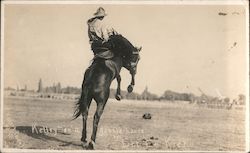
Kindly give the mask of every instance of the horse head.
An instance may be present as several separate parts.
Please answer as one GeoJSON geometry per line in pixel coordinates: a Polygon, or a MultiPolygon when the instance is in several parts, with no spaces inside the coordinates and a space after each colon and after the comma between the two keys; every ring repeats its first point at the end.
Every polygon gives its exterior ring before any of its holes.
{"type": "Polygon", "coordinates": [[[132,74],[136,74],[138,62],[139,62],[140,58],[139,52],[141,51],[142,47],[135,47],[133,51],[131,52],[130,57],[130,61],[127,63],[130,65],[128,65],[130,73],[132,74]]]}
{"type": "Polygon", "coordinates": [[[137,65],[140,59],[140,57],[139,53],[142,48],[143,47],[137,48],[139,47],[134,47],[126,38],[121,35],[112,35],[111,37],[110,35],[109,43],[113,44],[112,45],[113,51],[117,56],[121,56],[122,58],[123,63],[123,67],[124,67],[129,70],[131,74],[136,74],[137,65]]]}
{"type": "Polygon", "coordinates": [[[118,34],[110,36],[109,43],[110,43],[112,47],[112,51],[114,52],[115,56],[120,56],[123,64],[122,66],[129,70],[130,74],[131,74],[132,78],[130,85],[128,87],[128,92],[132,92],[133,91],[133,87],[135,84],[135,75],[137,70],[137,66],[140,59],[140,57],[139,53],[142,48],[143,47],[138,48],[133,46],[128,40],[121,35],[116,35],[118,34]]]}
{"type": "Polygon", "coordinates": [[[139,53],[142,47],[138,48],[137,47],[133,47],[133,49],[130,53],[128,57],[129,57],[127,61],[126,59],[124,62],[125,65],[123,66],[128,69],[132,77],[131,83],[130,84],[127,89],[129,93],[133,91],[133,88],[135,84],[135,75],[137,70],[137,66],[140,59],[140,57],[139,53]]]}

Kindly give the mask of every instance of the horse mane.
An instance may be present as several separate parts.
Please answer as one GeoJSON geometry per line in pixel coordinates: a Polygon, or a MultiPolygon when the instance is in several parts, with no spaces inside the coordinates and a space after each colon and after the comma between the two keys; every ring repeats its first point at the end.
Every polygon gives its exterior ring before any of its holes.
{"type": "Polygon", "coordinates": [[[114,52],[122,55],[123,56],[129,56],[134,52],[135,48],[129,40],[124,37],[120,34],[118,34],[110,36],[110,42],[111,42],[113,46],[113,50],[114,52]]]}

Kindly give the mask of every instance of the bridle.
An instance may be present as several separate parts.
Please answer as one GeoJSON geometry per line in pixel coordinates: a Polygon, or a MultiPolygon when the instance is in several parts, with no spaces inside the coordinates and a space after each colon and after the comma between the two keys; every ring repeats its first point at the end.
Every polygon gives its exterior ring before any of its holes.
{"type": "Polygon", "coordinates": [[[130,61],[130,67],[132,68],[136,67],[140,59],[139,51],[135,51],[137,52],[133,51],[132,54],[132,58],[135,54],[136,56],[137,57],[135,61],[130,61]]]}

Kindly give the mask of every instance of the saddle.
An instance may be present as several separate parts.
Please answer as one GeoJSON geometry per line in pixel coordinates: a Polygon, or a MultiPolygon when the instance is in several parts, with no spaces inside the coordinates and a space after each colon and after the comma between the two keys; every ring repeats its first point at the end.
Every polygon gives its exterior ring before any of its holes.
{"type": "Polygon", "coordinates": [[[102,60],[103,58],[105,66],[109,68],[113,73],[111,74],[113,74],[112,79],[113,77],[114,79],[119,72],[117,71],[119,71],[115,62],[111,60],[114,56],[114,54],[111,50],[112,48],[112,44],[109,42],[102,43],[101,41],[96,41],[91,44],[91,49],[93,50],[94,54],[94,56],[92,66],[96,60],[97,62],[100,58],[102,60]]]}
{"type": "Polygon", "coordinates": [[[90,68],[93,67],[97,64],[96,63],[100,62],[106,66],[107,68],[111,70],[112,74],[112,79],[113,79],[119,74],[119,70],[117,64],[112,60],[114,56],[114,53],[110,50],[105,50],[107,51],[100,52],[96,54],[95,55],[92,61],[92,63],[88,69],[92,69],[90,68]]]}
{"type": "Polygon", "coordinates": [[[101,41],[94,41],[93,43],[92,41],[91,48],[94,53],[94,55],[98,54],[102,54],[103,52],[110,51],[112,48],[112,44],[111,44],[108,42],[104,42],[104,43],[101,41]]]}
{"type": "Polygon", "coordinates": [[[114,61],[110,60],[105,60],[105,63],[106,67],[107,67],[111,70],[112,74],[112,79],[116,78],[117,76],[118,74],[119,76],[119,70],[117,65],[114,61]]]}
{"type": "Polygon", "coordinates": [[[114,53],[110,50],[105,50],[105,51],[97,53],[96,55],[95,53],[94,59],[100,58],[103,59],[110,59],[114,57],[114,53]]]}

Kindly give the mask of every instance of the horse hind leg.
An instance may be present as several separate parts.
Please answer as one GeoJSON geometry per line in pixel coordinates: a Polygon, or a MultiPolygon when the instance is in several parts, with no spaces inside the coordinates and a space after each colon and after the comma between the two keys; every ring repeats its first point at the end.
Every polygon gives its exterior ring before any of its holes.
{"type": "Polygon", "coordinates": [[[78,112],[76,116],[76,117],[80,115],[81,113],[83,122],[82,132],[82,134],[81,141],[83,142],[83,146],[84,148],[87,143],[87,139],[86,141],[87,135],[87,127],[86,129],[88,114],[89,107],[90,105],[92,100],[92,96],[90,95],[89,90],[86,86],[83,85],[81,96],[78,103],[78,112]]]}
{"type": "Polygon", "coordinates": [[[87,145],[87,124],[88,112],[89,108],[92,98],[90,98],[88,88],[88,77],[90,73],[91,69],[89,68],[88,68],[85,73],[84,78],[82,85],[82,89],[81,96],[78,103],[79,107],[78,109],[79,111],[76,117],[78,117],[81,113],[82,117],[82,133],[81,140],[83,144],[81,145],[85,148],[87,145]]]}
{"type": "Polygon", "coordinates": [[[82,117],[82,122],[83,120],[82,124],[83,122],[82,129],[82,135],[81,140],[83,144],[83,147],[87,147],[87,124],[88,112],[90,104],[91,104],[92,98],[87,98],[86,102],[85,100],[86,104],[85,102],[83,106],[82,117]]]}
{"type": "Polygon", "coordinates": [[[93,129],[92,133],[91,140],[88,146],[88,149],[92,149],[90,150],[94,149],[94,145],[96,141],[96,137],[98,126],[99,121],[104,110],[105,105],[108,99],[109,93],[108,93],[104,95],[106,97],[104,98],[100,98],[103,96],[101,96],[96,99],[95,99],[97,103],[97,106],[96,111],[94,115],[93,125],[93,129]]]}

